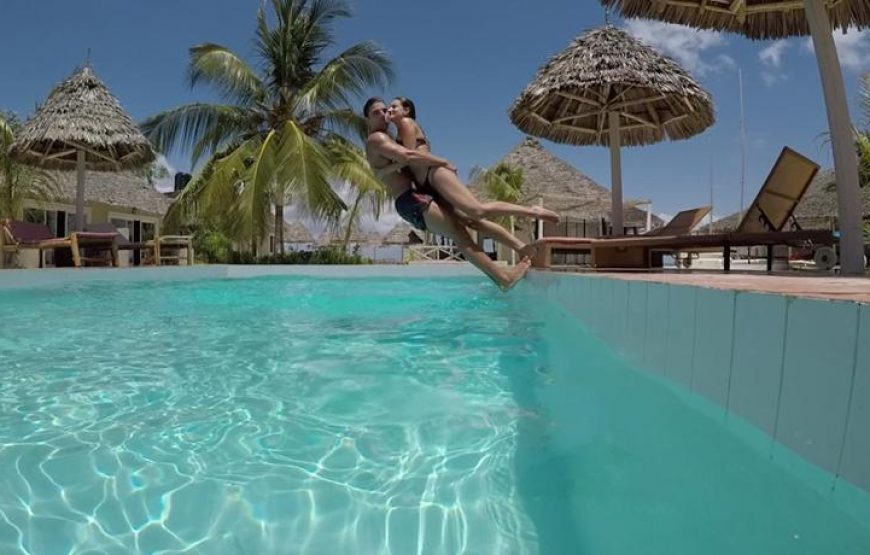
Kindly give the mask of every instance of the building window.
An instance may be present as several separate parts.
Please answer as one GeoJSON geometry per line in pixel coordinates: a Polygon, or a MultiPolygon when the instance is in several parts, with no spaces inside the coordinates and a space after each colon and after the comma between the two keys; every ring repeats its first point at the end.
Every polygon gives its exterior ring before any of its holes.
{"type": "Polygon", "coordinates": [[[75,214],[64,211],[47,210],[39,208],[26,208],[24,211],[24,220],[28,222],[45,225],[49,228],[55,237],[65,237],[69,232],[75,228],[75,214]]]}

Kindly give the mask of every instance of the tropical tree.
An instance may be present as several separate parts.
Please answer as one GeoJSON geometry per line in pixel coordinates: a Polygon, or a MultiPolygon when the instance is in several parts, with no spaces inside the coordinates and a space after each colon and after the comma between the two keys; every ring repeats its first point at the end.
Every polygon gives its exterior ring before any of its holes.
{"type": "Polygon", "coordinates": [[[47,200],[58,196],[57,182],[51,174],[43,170],[16,162],[9,154],[11,146],[15,139],[15,134],[20,130],[21,124],[14,114],[0,112],[0,218],[16,218],[20,212],[24,199],[39,200],[47,200]]]}
{"type": "MultiPolygon", "coordinates": [[[[363,133],[366,123],[350,104],[371,87],[383,87],[393,78],[391,64],[381,49],[371,42],[357,43],[322,63],[336,42],[333,26],[337,20],[351,16],[348,7],[342,0],[270,0],[274,24],[270,23],[263,5],[258,9],[255,39],[257,62],[253,67],[230,49],[216,44],[201,44],[190,49],[188,80],[192,88],[201,84],[215,88],[222,96],[223,104],[195,102],[160,113],[143,122],[143,129],[159,151],[167,152],[175,148],[190,148],[193,165],[206,158],[208,162],[172,206],[175,212],[203,211],[231,221],[235,236],[249,238],[255,246],[273,224],[277,241],[283,253],[283,217],[285,205],[295,203],[310,216],[335,223],[346,206],[331,186],[331,180],[345,179],[369,197],[376,181],[365,159],[350,139],[363,133]],[[274,206],[274,223],[269,220],[274,206]]],[[[170,220],[184,219],[171,213],[170,220]]]]}
{"type": "MultiPolygon", "coordinates": [[[[522,168],[514,167],[502,162],[490,169],[475,167],[471,173],[471,181],[480,183],[485,195],[492,200],[501,201],[517,204],[521,204],[526,200],[523,196],[524,174],[522,168]]],[[[515,234],[515,220],[513,216],[496,218],[502,226],[507,226],[511,234],[515,234]]],[[[511,257],[513,263],[515,254],[512,250],[511,257]]]]}

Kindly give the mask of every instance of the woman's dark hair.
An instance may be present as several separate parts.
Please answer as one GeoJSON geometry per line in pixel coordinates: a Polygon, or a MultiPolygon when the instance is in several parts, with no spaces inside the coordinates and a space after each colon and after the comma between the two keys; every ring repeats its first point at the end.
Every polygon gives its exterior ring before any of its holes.
{"type": "Polygon", "coordinates": [[[414,102],[409,99],[405,97],[397,96],[399,97],[395,97],[395,100],[398,100],[404,108],[408,110],[408,114],[410,118],[416,120],[416,110],[414,102]]]}
{"type": "Polygon", "coordinates": [[[363,109],[363,113],[364,117],[368,117],[370,108],[375,104],[379,102],[386,104],[382,98],[378,97],[370,97],[365,103],[363,109]]]}

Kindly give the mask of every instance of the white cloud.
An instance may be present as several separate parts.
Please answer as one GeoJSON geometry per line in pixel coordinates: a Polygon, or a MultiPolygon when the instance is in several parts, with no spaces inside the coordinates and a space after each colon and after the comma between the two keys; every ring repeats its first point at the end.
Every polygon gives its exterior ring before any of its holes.
{"type": "Polygon", "coordinates": [[[717,55],[709,51],[726,46],[727,42],[722,34],[714,31],[692,29],[688,27],[655,21],[636,19],[626,21],[627,31],[649,46],[674,59],[696,76],[701,76],[733,67],[735,63],[731,57],[721,53],[717,55]]]}
{"type": "MultiPolygon", "coordinates": [[[[864,30],[860,31],[850,30],[847,32],[835,31],[833,35],[841,65],[845,69],[855,71],[859,71],[870,69],[870,31],[864,30]]],[[[814,52],[814,47],[811,38],[806,38],[805,44],[806,51],[814,52]]]]}
{"type": "Polygon", "coordinates": [[[159,154],[155,162],[157,165],[163,167],[168,172],[168,177],[157,179],[155,180],[154,185],[157,190],[163,192],[170,192],[174,190],[174,178],[176,170],[167,160],[164,155],[159,154]]]}
{"type": "Polygon", "coordinates": [[[775,69],[781,68],[783,52],[790,47],[790,43],[785,39],[775,41],[760,51],[759,58],[764,66],[775,69]]]}
{"type": "MultiPolygon", "coordinates": [[[[380,217],[376,220],[369,205],[364,205],[359,220],[360,231],[384,235],[391,231],[401,219],[392,206],[392,202],[388,202],[382,209],[380,217]]],[[[313,237],[318,238],[328,230],[323,221],[312,219],[304,216],[299,206],[292,205],[285,208],[285,220],[289,222],[299,221],[311,232],[313,237]]],[[[333,188],[348,206],[352,203],[354,190],[344,182],[339,184],[333,184],[333,188]]]]}

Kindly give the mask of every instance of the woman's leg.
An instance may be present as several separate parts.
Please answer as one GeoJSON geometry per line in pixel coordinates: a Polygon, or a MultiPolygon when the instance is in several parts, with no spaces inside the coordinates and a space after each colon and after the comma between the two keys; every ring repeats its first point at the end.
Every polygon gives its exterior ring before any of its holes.
{"type": "Polygon", "coordinates": [[[511,268],[499,265],[487,256],[483,251],[471,238],[468,232],[449,211],[442,210],[438,204],[433,201],[425,212],[424,217],[427,227],[431,232],[445,236],[453,240],[457,247],[466,259],[478,268],[499,285],[502,290],[508,290],[522,278],[529,269],[530,261],[525,259],[515,266],[511,268]]]}
{"type": "Polygon", "coordinates": [[[480,202],[474,195],[459,179],[456,173],[445,168],[435,168],[430,171],[430,183],[446,201],[456,209],[467,215],[471,220],[479,220],[495,216],[514,216],[558,222],[558,214],[540,207],[525,207],[520,205],[499,201],[480,202]]]}

